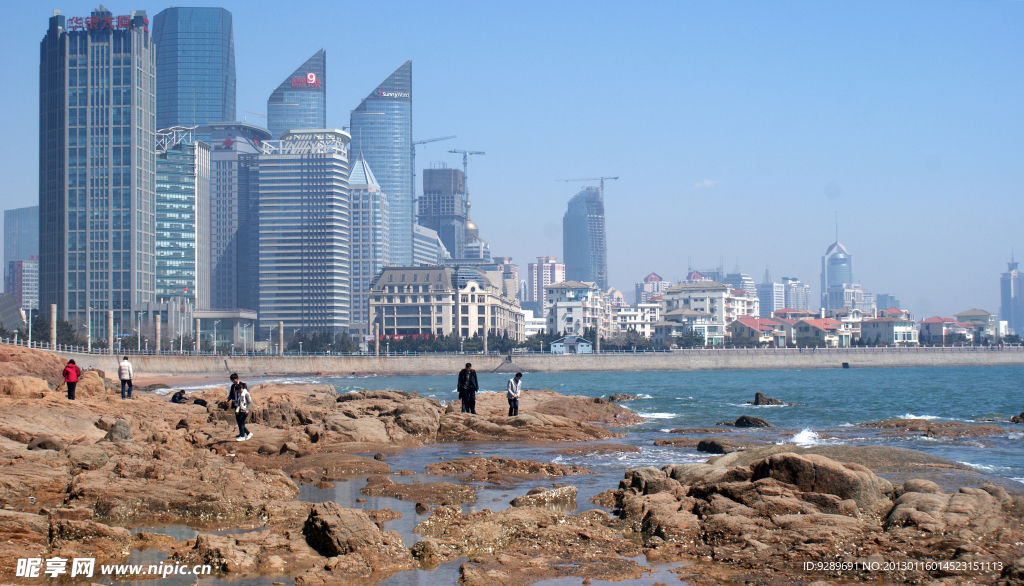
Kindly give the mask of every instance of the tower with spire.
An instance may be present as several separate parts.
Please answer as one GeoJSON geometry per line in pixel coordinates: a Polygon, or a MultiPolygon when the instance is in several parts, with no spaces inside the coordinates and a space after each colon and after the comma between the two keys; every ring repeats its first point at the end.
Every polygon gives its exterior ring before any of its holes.
{"type": "Polygon", "coordinates": [[[1011,249],[1011,260],[1008,264],[1008,270],[1001,275],[1000,284],[1001,302],[999,316],[999,321],[1006,321],[1011,332],[1019,336],[1024,335],[1024,308],[1022,286],[1022,275],[1018,268],[1018,264],[1011,249]]]}
{"type": "Polygon", "coordinates": [[[826,310],[840,308],[830,306],[828,291],[833,287],[840,287],[853,284],[852,267],[852,256],[845,247],[838,241],[838,222],[836,218],[836,239],[827,249],[821,259],[822,267],[820,280],[821,288],[821,307],[826,310]]]}
{"type": "Polygon", "coordinates": [[[390,262],[390,210],[387,194],[383,191],[363,153],[359,153],[352,166],[349,178],[349,186],[351,193],[351,208],[352,226],[351,239],[352,295],[351,334],[369,335],[369,290],[375,275],[380,273],[390,262]]]}

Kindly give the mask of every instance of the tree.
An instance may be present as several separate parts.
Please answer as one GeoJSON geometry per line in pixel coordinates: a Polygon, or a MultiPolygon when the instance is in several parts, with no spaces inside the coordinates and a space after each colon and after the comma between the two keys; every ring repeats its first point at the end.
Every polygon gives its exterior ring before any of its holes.
{"type": "Polygon", "coordinates": [[[641,350],[653,348],[652,341],[636,331],[631,329],[624,332],[620,332],[609,338],[604,339],[604,344],[606,349],[613,349],[627,351],[634,349],[641,350]]]}
{"type": "Polygon", "coordinates": [[[690,348],[701,348],[705,346],[705,338],[703,333],[690,330],[681,336],[675,338],[675,342],[678,347],[683,349],[690,348]]]}
{"type": "Polygon", "coordinates": [[[1021,344],[1021,336],[1014,334],[1010,334],[1003,337],[1003,342],[1007,344],[1021,344]]]}

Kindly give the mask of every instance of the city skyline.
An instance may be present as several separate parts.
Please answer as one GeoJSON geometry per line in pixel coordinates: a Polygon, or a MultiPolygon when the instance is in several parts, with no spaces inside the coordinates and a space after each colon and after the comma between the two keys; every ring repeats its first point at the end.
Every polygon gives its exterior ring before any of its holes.
{"type": "MultiPolygon", "coordinates": [[[[505,14],[501,8],[459,5],[444,9],[351,7],[351,21],[385,22],[398,41],[371,45],[372,32],[355,27],[335,42],[321,2],[295,7],[289,17],[310,24],[303,38],[266,49],[280,23],[280,9],[222,1],[234,15],[239,118],[266,123],[245,111],[264,112],[266,96],[288,71],[319,48],[335,51],[373,45],[352,59],[335,59],[328,74],[345,78],[328,96],[328,127],[342,128],[349,112],[398,62],[417,61],[416,140],[458,133],[460,146],[489,151],[473,169],[473,220],[485,228],[494,253],[521,259],[560,254],[561,236],[557,220],[576,187],[553,182],[560,177],[622,174],[606,193],[610,285],[626,292],[652,270],[674,281],[685,275],[686,259],[725,259],[753,276],[767,268],[815,285],[821,247],[832,240],[832,215],[840,212],[840,238],[858,257],[857,280],[871,291],[890,291],[922,315],[947,315],[975,305],[998,311],[998,277],[1012,248],[1021,248],[1012,219],[1019,216],[1021,115],[1013,105],[1020,92],[1019,31],[1023,8],[1014,3],[928,8],[924,5],[825,7],[796,4],[780,10],[755,5],[663,7],[664,18],[651,18],[652,6],[623,18],[607,4],[592,5],[580,24],[595,32],[648,30],[614,52],[590,40],[567,42],[551,25],[574,11],[574,6],[557,7],[549,19],[536,19],[538,5],[526,5],[521,14],[505,14]],[[752,237],[725,237],[718,226],[692,226],[669,245],[654,245],[648,234],[674,234],[674,219],[711,202],[746,212],[728,220],[732,230],[754,234],[763,222],[793,221],[784,243],[767,247],[752,237]],[[483,49],[461,56],[423,41],[439,27],[470,23],[469,38],[483,49]],[[936,238],[922,254],[915,237],[950,222],[985,223],[992,232],[983,239],[936,238]],[[935,288],[933,278],[954,265],[964,286],[935,288]],[[530,45],[502,32],[508,26],[549,42],[530,45]],[[617,128],[616,149],[604,148],[607,128],[617,128]],[[524,219],[509,222],[507,209],[513,203],[524,219]],[[682,26],[685,40],[669,36],[682,26]],[[792,210],[811,221],[800,225],[792,210]],[[757,46],[756,68],[748,60],[757,46]]],[[[13,144],[3,146],[3,206],[8,209],[36,204],[35,162],[13,144]]],[[[6,83],[4,126],[35,140],[37,92],[6,83]]],[[[39,23],[58,7],[67,15],[88,16],[94,4],[68,1],[59,6],[13,5],[11,18],[39,23]]],[[[32,34],[14,28],[3,42],[8,55],[39,41],[39,27],[27,27],[32,34]]],[[[459,158],[429,144],[418,155],[419,171],[438,159],[456,167],[459,158]]],[[[3,61],[7,79],[17,79],[37,68],[11,59],[3,61]]],[[[166,5],[116,6],[115,13],[144,8],[153,16],[166,5]]]]}

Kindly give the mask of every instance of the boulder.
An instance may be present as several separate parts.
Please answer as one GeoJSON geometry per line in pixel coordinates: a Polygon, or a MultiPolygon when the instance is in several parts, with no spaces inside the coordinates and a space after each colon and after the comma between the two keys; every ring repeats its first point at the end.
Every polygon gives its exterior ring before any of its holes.
{"type": "Polygon", "coordinates": [[[442,417],[437,437],[438,441],[489,441],[527,443],[548,442],[569,442],[603,440],[623,435],[599,426],[557,415],[548,415],[528,412],[512,418],[507,417],[507,406],[506,413],[498,416],[486,416],[457,413],[446,414],[442,417]]]}
{"type": "Polygon", "coordinates": [[[617,393],[608,396],[606,400],[610,402],[617,403],[639,400],[641,398],[638,396],[625,393],[617,393]]]}
{"type": "Polygon", "coordinates": [[[476,492],[472,487],[443,482],[439,483],[396,483],[386,476],[375,476],[368,479],[367,485],[360,489],[360,493],[368,496],[389,497],[401,500],[433,504],[458,504],[476,501],[476,492]]]}
{"type": "Polygon", "coordinates": [[[706,438],[699,441],[696,447],[698,451],[715,454],[727,454],[765,445],[765,442],[759,441],[749,437],[741,436],[731,436],[729,437],[722,437],[706,438]]]}
{"type": "Polygon", "coordinates": [[[123,419],[117,419],[113,425],[109,429],[103,439],[104,441],[121,442],[131,441],[133,438],[133,434],[127,422],[123,419]]]}
{"type": "Polygon", "coordinates": [[[786,405],[787,403],[774,398],[770,398],[765,396],[763,392],[756,392],[755,397],[753,401],[747,403],[757,406],[773,406],[786,405]]]}
{"type": "Polygon", "coordinates": [[[27,446],[27,450],[50,450],[59,451],[64,449],[64,444],[58,439],[53,438],[48,435],[40,435],[31,439],[27,446]]]}
{"type": "Polygon", "coordinates": [[[1021,413],[1021,414],[1013,416],[1010,418],[1010,422],[1013,423],[1024,423],[1024,412],[1021,413]]]}
{"type": "Polygon", "coordinates": [[[737,427],[773,427],[773,425],[764,419],[745,415],[738,418],[733,424],[737,427]]]}
{"type": "MultiPolygon", "coordinates": [[[[357,576],[365,577],[372,573],[391,572],[412,569],[415,563],[399,534],[393,531],[382,531],[365,512],[355,509],[345,509],[332,502],[314,504],[305,523],[304,532],[309,542],[321,555],[338,558],[329,570],[329,580],[338,583],[357,576]]],[[[300,586],[304,584],[319,583],[315,574],[296,581],[300,586]]]]}
{"type": "Polygon", "coordinates": [[[40,378],[29,376],[5,376],[0,378],[0,396],[4,396],[16,399],[41,398],[46,396],[50,392],[50,388],[46,381],[40,378]]]}
{"type": "MultiPolygon", "coordinates": [[[[562,417],[576,422],[599,423],[612,426],[621,427],[643,422],[644,419],[631,410],[608,400],[600,398],[575,395],[566,395],[550,390],[524,390],[521,394],[519,405],[520,417],[526,414],[532,414],[562,417]]],[[[508,404],[504,393],[479,393],[476,398],[476,410],[479,415],[490,418],[497,417],[507,417],[508,404]]]]}
{"type": "Polygon", "coordinates": [[[109,456],[101,447],[95,446],[71,446],[67,448],[67,454],[69,459],[74,466],[83,470],[96,470],[102,468],[109,460],[109,456]]]}
{"type": "Polygon", "coordinates": [[[576,504],[577,489],[573,486],[565,486],[559,488],[548,490],[544,490],[539,493],[531,494],[514,498],[510,503],[512,507],[525,507],[554,505],[559,508],[567,507],[575,510],[576,504]]]}
{"type": "Polygon", "coordinates": [[[492,456],[487,458],[479,457],[463,457],[448,461],[433,463],[426,466],[426,473],[434,475],[459,476],[462,481],[485,482],[496,484],[514,484],[521,480],[583,475],[591,474],[590,470],[579,466],[557,464],[492,456]]]}
{"type": "Polygon", "coordinates": [[[841,499],[853,499],[861,509],[872,514],[882,514],[887,513],[892,504],[888,497],[893,491],[893,487],[888,481],[879,478],[866,468],[857,464],[841,464],[825,457],[811,454],[801,455],[790,453],[781,453],[767,457],[762,461],[753,465],[753,480],[768,478],[796,486],[801,491],[836,495],[841,499]]]}

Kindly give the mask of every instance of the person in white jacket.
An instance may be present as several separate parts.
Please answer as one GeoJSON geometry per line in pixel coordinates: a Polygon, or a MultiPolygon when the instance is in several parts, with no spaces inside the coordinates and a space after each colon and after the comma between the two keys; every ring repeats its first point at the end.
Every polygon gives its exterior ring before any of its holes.
{"type": "Polygon", "coordinates": [[[133,382],[134,374],[132,365],[129,361],[127,356],[124,356],[118,367],[118,374],[121,384],[121,399],[132,399],[133,382]]]}
{"type": "Polygon", "coordinates": [[[238,385],[238,389],[235,393],[235,404],[236,420],[239,430],[239,434],[235,441],[244,441],[252,438],[253,434],[248,430],[245,424],[251,405],[251,398],[246,383],[240,382],[238,385]]]}
{"type": "Polygon", "coordinates": [[[509,417],[517,416],[519,411],[519,400],[521,392],[521,385],[522,373],[517,372],[514,377],[508,381],[507,388],[507,397],[509,404],[509,417]]]}

